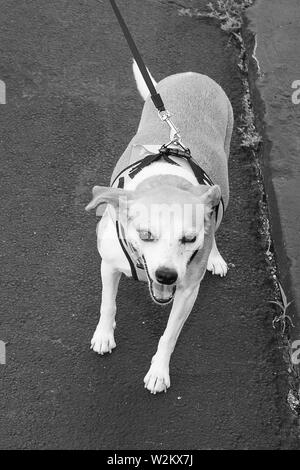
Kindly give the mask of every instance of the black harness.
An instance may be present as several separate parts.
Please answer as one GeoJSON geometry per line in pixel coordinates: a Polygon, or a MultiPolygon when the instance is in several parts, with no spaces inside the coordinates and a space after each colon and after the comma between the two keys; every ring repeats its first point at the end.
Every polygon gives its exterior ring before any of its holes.
{"type": "MultiPolygon", "coordinates": [[[[128,166],[124,169],[116,176],[111,185],[112,186],[118,181],[117,188],[124,188],[124,176],[121,176],[126,172],[128,172],[128,176],[132,179],[143,169],[152,163],[161,159],[170,164],[180,166],[180,165],[169,157],[172,156],[186,159],[188,162],[199,184],[213,186],[214,184],[207,174],[192,157],[189,150],[183,150],[171,148],[163,145],[157,154],[150,154],[128,166]]],[[[146,280],[146,275],[144,265],[138,254],[132,245],[130,245],[126,239],[124,229],[119,220],[116,220],[116,230],[120,245],[129,263],[133,279],[138,280],[146,280]]],[[[219,209],[221,203],[222,209],[222,214],[224,214],[224,202],[222,196],[219,203],[214,209],[216,220],[218,220],[219,209]]],[[[199,250],[195,250],[190,259],[189,264],[193,260],[199,250]]]]}

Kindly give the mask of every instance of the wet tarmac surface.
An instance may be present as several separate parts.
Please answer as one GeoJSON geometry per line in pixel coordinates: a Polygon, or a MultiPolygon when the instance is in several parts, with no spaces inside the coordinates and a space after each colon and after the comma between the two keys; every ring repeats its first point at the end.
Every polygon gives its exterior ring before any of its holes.
{"type": "MultiPolygon", "coordinates": [[[[121,282],[117,302],[118,307],[116,337],[117,347],[111,355],[102,358],[89,350],[89,343],[98,319],[100,284],[100,261],[96,248],[96,218],[84,212],[93,184],[108,184],[115,162],[136,130],[142,106],[132,76],[131,57],[108,3],[82,0],[48,2],[44,0],[29,2],[21,0],[2,4],[0,77],[7,84],[7,104],[1,107],[1,268],[1,297],[0,336],[7,343],[7,365],[0,365],[0,448],[155,449],[278,449],[282,443],[281,427],[286,413],[284,368],[272,326],[272,310],[266,302],[274,296],[258,231],[258,198],[250,156],[241,149],[237,130],[241,108],[242,91],[236,51],[214,21],[179,16],[174,2],[130,0],[122,2],[122,10],[153,75],[158,80],[171,73],[191,70],[209,75],[223,87],[231,100],[236,120],[230,163],[231,197],[228,210],[218,234],[220,250],[231,267],[225,280],[206,274],[193,311],[181,335],[171,361],[171,387],[167,394],[152,396],[143,387],[143,379],[166,322],[169,308],[160,308],[151,301],[146,286],[124,278],[121,282]]],[[[205,2],[193,2],[199,7],[205,2]]]]}

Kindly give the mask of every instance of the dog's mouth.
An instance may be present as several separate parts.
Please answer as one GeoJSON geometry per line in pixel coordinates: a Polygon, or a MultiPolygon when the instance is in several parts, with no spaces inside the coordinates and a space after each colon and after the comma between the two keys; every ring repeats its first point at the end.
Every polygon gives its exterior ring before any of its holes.
{"type": "Polygon", "coordinates": [[[156,303],[161,304],[166,304],[170,303],[173,299],[175,294],[176,288],[176,284],[170,285],[162,284],[155,281],[150,277],[146,261],[144,257],[143,258],[142,256],[144,265],[148,280],[150,293],[152,298],[156,303]]]}
{"type": "Polygon", "coordinates": [[[173,300],[175,293],[176,289],[176,285],[168,286],[170,285],[161,284],[157,282],[154,282],[151,278],[150,280],[148,276],[149,282],[150,292],[152,297],[154,301],[160,304],[167,304],[173,300]]]}

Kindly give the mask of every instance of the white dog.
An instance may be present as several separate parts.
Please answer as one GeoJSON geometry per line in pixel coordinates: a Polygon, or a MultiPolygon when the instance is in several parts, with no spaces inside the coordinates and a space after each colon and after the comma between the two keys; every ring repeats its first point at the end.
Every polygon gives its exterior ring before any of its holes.
{"type": "Polygon", "coordinates": [[[215,234],[228,203],[229,194],[227,165],[233,124],[233,116],[231,104],[222,88],[206,76],[191,72],[172,75],[155,85],[166,106],[174,115],[175,124],[179,127],[184,144],[190,149],[190,155],[175,144],[159,149],[170,140],[168,128],[158,117],[140,72],[134,62],[133,69],[138,88],[145,102],[138,130],[118,162],[113,174],[110,187],[94,187],[92,200],[85,209],[97,208],[97,215],[104,214],[97,228],[98,249],[101,256],[102,296],[99,321],[91,342],[91,349],[100,354],[111,352],[116,346],[114,336],[116,308],[116,296],[121,273],[148,282],[150,293],[155,303],[164,304],[174,300],[165,331],[161,337],[149,370],[144,379],[145,387],[152,393],[164,391],[170,386],[169,363],[180,332],[194,305],[201,281],[207,269],[214,274],[226,276],[227,266],[216,245],[215,234]],[[107,204],[105,211],[101,212],[102,204],[107,204]]]}

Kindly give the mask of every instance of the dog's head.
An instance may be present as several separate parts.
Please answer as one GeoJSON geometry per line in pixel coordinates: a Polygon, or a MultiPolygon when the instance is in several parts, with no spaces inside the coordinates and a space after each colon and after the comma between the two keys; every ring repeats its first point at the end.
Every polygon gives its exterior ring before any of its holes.
{"type": "MultiPolygon", "coordinates": [[[[203,248],[205,235],[209,232],[214,207],[219,203],[221,194],[219,186],[208,186],[204,185],[196,186],[176,176],[158,176],[149,178],[143,182],[133,191],[118,188],[94,187],[93,192],[93,198],[86,208],[88,210],[97,207],[101,204],[107,203],[113,206],[117,213],[118,218],[123,225],[127,241],[135,249],[139,256],[143,260],[149,283],[150,291],[153,299],[159,303],[167,303],[172,300],[176,289],[176,285],[181,283],[186,273],[192,255],[203,248]]],[[[101,214],[98,207],[97,212],[101,214]]]]}

